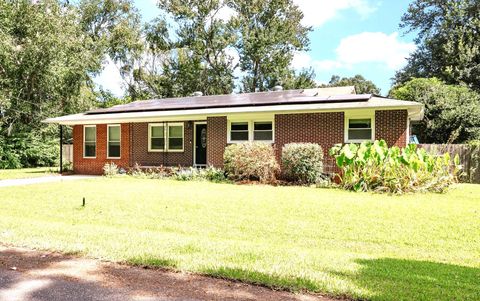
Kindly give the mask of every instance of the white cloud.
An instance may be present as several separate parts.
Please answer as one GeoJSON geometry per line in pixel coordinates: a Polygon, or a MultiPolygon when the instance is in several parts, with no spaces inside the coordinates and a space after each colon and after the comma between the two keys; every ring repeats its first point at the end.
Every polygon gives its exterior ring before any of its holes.
{"type": "Polygon", "coordinates": [[[291,65],[296,69],[312,67],[318,73],[324,71],[330,71],[341,68],[346,69],[352,69],[356,64],[367,63],[377,63],[382,64],[392,70],[396,70],[404,66],[406,62],[406,58],[414,51],[416,47],[414,43],[408,43],[398,40],[398,33],[393,33],[389,35],[379,32],[366,32],[355,35],[349,36],[341,40],[336,50],[336,58],[332,60],[315,60],[307,53],[296,53],[291,65]]]}
{"type": "Polygon", "coordinates": [[[414,51],[416,47],[414,43],[406,43],[398,40],[398,33],[393,33],[389,35],[381,32],[366,32],[350,36],[343,39],[336,50],[338,61],[350,65],[366,62],[373,62],[384,63],[389,69],[397,69],[403,66],[410,53],[414,51]]]}
{"type": "Polygon", "coordinates": [[[337,17],[341,11],[349,10],[353,10],[362,18],[366,18],[377,9],[377,5],[373,5],[367,0],[294,0],[294,3],[297,4],[304,14],[303,24],[307,26],[319,27],[328,21],[337,17]]]}
{"type": "Polygon", "coordinates": [[[108,90],[116,96],[120,97],[124,95],[123,82],[119,71],[117,67],[109,58],[105,64],[104,63],[104,68],[102,72],[94,80],[97,85],[102,86],[103,90],[108,90]]]}

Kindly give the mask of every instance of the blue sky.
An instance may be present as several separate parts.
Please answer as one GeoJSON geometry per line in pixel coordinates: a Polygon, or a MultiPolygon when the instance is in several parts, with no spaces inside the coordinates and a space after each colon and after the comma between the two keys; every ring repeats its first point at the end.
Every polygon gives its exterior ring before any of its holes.
{"type": "MultiPolygon", "coordinates": [[[[411,0],[293,0],[304,12],[305,17],[302,23],[313,27],[310,37],[311,44],[308,52],[297,53],[292,63],[293,68],[314,67],[317,82],[328,82],[332,75],[349,76],[360,74],[371,80],[381,88],[382,94],[387,94],[391,85],[391,79],[397,70],[405,65],[405,59],[416,48],[413,42],[414,34],[406,35],[398,28],[402,14],[406,11],[411,0]]],[[[123,93],[117,68],[109,63],[100,77],[95,81],[119,96],[123,93]]],[[[155,0],[135,0],[136,4],[142,14],[144,21],[148,21],[156,17],[160,12],[155,4],[155,0]]],[[[225,10],[222,16],[226,19],[230,16],[231,12],[225,10]]]]}

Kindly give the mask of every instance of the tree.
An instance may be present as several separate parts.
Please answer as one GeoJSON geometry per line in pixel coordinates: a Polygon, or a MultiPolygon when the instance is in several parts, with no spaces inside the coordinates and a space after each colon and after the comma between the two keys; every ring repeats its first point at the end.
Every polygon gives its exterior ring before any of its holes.
{"type": "Polygon", "coordinates": [[[141,17],[138,11],[134,6],[131,0],[81,0],[78,5],[80,25],[82,29],[94,42],[94,46],[93,51],[103,58],[99,63],[106,60],[107,58],[117,66],[129,94],[132,100],[137,99],[139,92],[137,92],[133,74],[134,70],[141,61],[145,51],[144,44],[142,40],[142,28],[141,17]]]}
{"type": "Polygon", "coordinates": [[[98,71],[100,58],[97,54],[89,50],[93,46],[93,42],[76,24],[76,14],[72,7],[63,5],[55,1],[43,1],[35,4],[28,1],[11,2],[3,0],[0,4],[0,72],[0,92],[5,112],[2,120],[8,135],[26,129],[31,130],[39,127],[41,119],[63,113],[72,113],[89,107],[92,103],[88,97],[80,97],[89,84],[89,73],[98,71]]]}
{"type": "MultiPolygon", "coordinates": [[[[111,55],[113,60],[121,56],[123,41],[118,25],[104,21],[109,18],[103,9],[92,11],[85,9],[99,6],[107,9],[114,15],[109,5],[118,1],[108,0],[102,1],[92,0],[73,5],[67,1],[46,0],[42,1],[0,1],[0,112],[0,136],[4,137],[0,143],[3,150],[9,150],[9,155],[0,155],[2,159],[17,160],[3,166],[15,167],[42,164],[53,164],[52,158],[46,154],[54,154],[58,146],[58,128],[40,123],[44,118],[80,112],[97,106],[95,88],[92,78],[101,71],[103,61],[111,55]],[[92,17],[86,18],[87,10],[92,17]]],[[[114,10],[126,10],[124,6],[115,6],[114,10]]]]}
{"type": "Polygon", "coordinates": [[[425,104],[425,114],[424,118],[420,123],[416,125],[415,131],[421,142],[428,143],[461,143],[480,138],[480,95],[474,91],[465,86],[460,86],[448,85],[438,79],[434,78],[427,79],[421,78],[415,78],[403,84],[395,86],[390,92],[391,97],[404,100],[417,101],[425,104]]]}
{"type": "Polygon", "coordinates": [[[314,79],[315,75],[314,69],[310,68],[308,69],[301,69],[298,73],[293,70],[289,73],[291,74],[284,79],[283,78],[282,84],[283,88],[288,90],[291,89],[303,89],[316,88],[317,84],[314,79]]]}
{"type": "Polygon", "coordinates": [[[291,75],[290,65],[295,51],[307,50],[309,43],[308,34],[311,29],[300,24],[304,13],[290,0],[231,0],[229,5],[235,13],[234,17],[229,22],[230,26],[237,31],[238,37],[235,46],[239,54],[240,62],[240,70],[247,74],[242,80],[242,90],[246,92],[265,91],[276,85],[282,85],[291,75]]]}
{"type": "Polygon", "coordinates": [[[323,84],[318,87],[335,87],[354,86],[357,94],[376,94],[376,95],[380,94],[380,89],[371,81],[366,79],[361,75],[356,75],[353,77],[345,77],[341,78],[337,75],[333,75],[330,80],[328,84],[323,84]]]}
{"type": "Polygon", "coordinates": [[[396,74],[395,81],[400,84],[407,81],[413,77],[436,77],[450,84],[465,84],[480,92],[480,40],[478,36],[480,29],[480,2],[476,0],[415,0],[410,4],[407,12],[403,15],[401,26],[408,32],[419,32],[415,42],[418,47],[408,60],[407,66],[396,74]]]}
{"type": "Polygon", "coordinates": [[[175,21],[175,38],[170,37],[167,23],[164,18],[158,18],[147,26],[146,40],[148,45],[150,61],[137,69],[136,76],[140,86],[149,94],[158,97],[171,97],[191,95],[194,91],[202,91],[205,95],[222,94],[228,94],[232,92],[234,87],[233,64],[233,58],[228,51],[235,39],[234,33],[227,26],[225,22],[218,17],[218,12],[226,6],[222,0],[189,0],[185,1],[173,0],[159,0],[158,5],[169,17],[175,21]]]}

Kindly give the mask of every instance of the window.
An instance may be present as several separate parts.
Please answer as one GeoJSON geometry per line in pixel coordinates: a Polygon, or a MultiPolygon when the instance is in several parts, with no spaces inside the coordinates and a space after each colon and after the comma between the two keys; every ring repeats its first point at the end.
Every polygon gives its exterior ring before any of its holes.
{"type": "Polygon", "coordinates": [[[274,130],[273,121],[249,120],[251,121],[233,121],[229,123],[228,143],[252,141],[261,141],[270,143],[273,142],[274,130]]]}
{"type": "Polygon", "coordinates": [[[110,158],[120,158],[121,154],[120,150],[121,134],[121,129],[120,125],[108,125],[108,152],[107,157],[110,158]]]}
{"type": "Polygon", "coordinates": [[[253,139],[256,141],[272,141],[273,139],[273,127],[272,122],[254,122],[254,132],[253,139]]]}
{"type": "Polygon", "coordinates": [[[231,124],[230,139],[232,141],[248,141],[249,139],[249,123],[247,122],[232,122],[231,124]]]}
{"type": "Polygon", "coordinates": [[[149,151],[164,151],[165,149],[165,127],[162,125],[149,125],[149,151]]]}
{"type": "Polygon", "coordinates": [[[184,136],[183,138],[184,131],[183,124],[171,124],[173,125],[168,125],[168,150],[171,151],[183,151],[183,144],[184,136]]]}
{"type": "Polygon", "coordinates": [[[95,158],[96,156],[96,126],[94,125],[92,126],[84,126],[84,157],[87,158],[95,158]]]}
{"type": "Polygon", "coordinates": [[[160,124],[149,124],[149,151],[153,152],[157,151],[159,152],[163,151],[180,152],[184,151],[184,127],[183,123],[173,123],[169,124],[168,122],[160,124]]]}
{"type": "Polygon", "coordinates": [[[361,142],[367,140],[372,140],[373,137],[372,132],[372,118],[361,118],[357,119],[351,118],[348,121],[348,132],[347,141],[352,142],[361,142]]]}

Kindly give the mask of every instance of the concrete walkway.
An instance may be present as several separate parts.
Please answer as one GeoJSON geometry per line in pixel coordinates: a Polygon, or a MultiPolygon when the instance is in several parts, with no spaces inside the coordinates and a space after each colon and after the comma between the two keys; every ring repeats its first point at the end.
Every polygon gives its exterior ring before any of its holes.
{"type": "Polygon", "coordinates": [[[35,178],[15,179],[0,180],[0,187],[21,186],[26,185],[43,183],[58,182],[85,179],[99,177],[97,176],[70,175],[64,176],[56,175],[58,176],[48,176],[35,178]]]}

